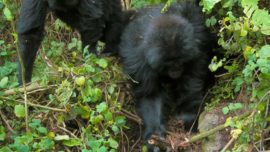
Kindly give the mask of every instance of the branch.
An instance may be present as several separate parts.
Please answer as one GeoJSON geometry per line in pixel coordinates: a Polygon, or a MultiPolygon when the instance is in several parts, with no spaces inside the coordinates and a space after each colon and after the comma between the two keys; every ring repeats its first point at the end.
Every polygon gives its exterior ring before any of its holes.
{"type": "Polygon", "coordinates": [[[37,90],[45,90],[50,88],[54,86],[53,85],[49,86],[41,86],[37,83],[33,83],[25,87],[25,91],[23,87],[12,89],[4,91],[4,96],[8,96],[13,95],[19,93],[24,93],[24,91],[29,92],[31,92],[37,90]]]}
{"type": "MultiPolygon", "coordinates": [[[[41,108],[54,111],[59,112],[63,112],[67,113],[68,111],[66,109],[62,109],[54,108],[50,107],[37,104],[36,104],[29,102],[28,103],[29,106],[41,108]]],[[[9,99],[4,97],[0,97],[0,99],[11,101],[18,102],[24,104],[24,101],[16,100],[9,99]]]]}
{"type": "Polygon", "coordinates": [[[0,109],[0,114],[3,121],[6,125],[9,131],[14,134],[15,132],[11,126],[9,124],[5,116],[1,110],[0,109]]]}
{"type": "MultiPolygon", "coordinates": [[[[199,134],[195,135],[188,140],[180,144],[194,143],[193,142],[200,140],[213,134],[224,129],[228,127],[229,126],[224,125],[226,124],[222,124],[218,126],[212,129],[211,129],[208,131],[203,132],[199,134]]],[[[239,116],[234,118],[235,122],[237,120],[239,120],[251,114],[252,111],[249,111],[239,116]]]]}
{"type": "MultiPolygon", "coordinates": [[[[33,107],[37,107],[45,109],[54,111],[59,112],[63,112],[67,113],[67,110],[63,109],[54,108],[50,107],[37,104],[32,103],[28,101],[28,105],[33,107]]],[[[14,101],[21,103],[25,103],[23,101],[16,100],[14,101]]]]}

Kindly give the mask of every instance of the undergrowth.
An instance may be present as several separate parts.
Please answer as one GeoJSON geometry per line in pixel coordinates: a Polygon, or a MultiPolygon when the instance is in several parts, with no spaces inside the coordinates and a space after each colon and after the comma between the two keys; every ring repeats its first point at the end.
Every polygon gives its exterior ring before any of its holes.
{"type": "Polygon", "coordinates": [[[18,151],[22,152],[35,151],[60,151],[109,152],[114,152],[118,151],[124,135],[123,129],[126,128],[126,118],[121,114],[122,104],[120,100],[125,79],[118,64],[117,60],[109,58],[101,58],[89,53],[86,47],[82,52],[81,49],[81,42],[76,33],[59,20],[55,20],[51,14],[47,16],[46,35],[37,56],[33,74],[32,85],[26,87],[27,95],[28,115],[25,111],[25,103],[22,91],[15,88],[18,84],[17,79],[16,46],[17,36],[12,26],[15,26],[17,11],[19,7],[19,1],[13,2],[0,0],[0,8],[3,13],[0,17],[1,38],[0,43],[1,52],[0,53],[0,113],[1,117],[0,126],[0,151],[18,151]],[[27,125],[25,119],[28,118],[27,125]],[[25,126],[29,126],[28,131],[25,126]]]}

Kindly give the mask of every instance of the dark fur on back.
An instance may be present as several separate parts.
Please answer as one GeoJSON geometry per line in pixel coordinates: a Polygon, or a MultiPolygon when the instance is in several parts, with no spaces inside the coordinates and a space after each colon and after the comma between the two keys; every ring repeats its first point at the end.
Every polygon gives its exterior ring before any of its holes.
{"type": "MultiPolygon", "coordinates": [[[[26,82],[30,82],[31,80],[33,65],[37,51],[43,38],[43,32],[44,28],[45,20],[47,13],[51,11],[64,22],[66,23],[74,29],[78,30],[81,36],[83,47],[90,45],[89,51],[96,53],[96,47],[97,41],[101,40],[106,43],[105,52],[113,53],[117,52],[120,40],[120,36],[125,25],[123,23],[123,13],[121,4],[121,0],[23,0],[19,18],[17,30],[19,37],[19,44],[21,56],[24,64],[25,74],[25,78],[26,82]]],[[[19,82],[22,83],[21,72],[20,64],[19,67],[19,82]]]]}
{"type": "Polygon", "coordinates": [[[153,6],[141,9],[136,14],[134,20],[130,22],[124,31],[121,39],[120,50],[120,55],[122,58],[124,71],[133,79],[139,83],[133,83],[134,89],[134,94],[136,99],[138,112],[144,121],[145,127],[144,138],[149,139],[153,133],[163,136],[165,132],[166,111],[170,109],[176,109],[179,118],[184,120],[188,124],[193,122],[202,99],[209,75],[208,66],[212,47],[215,42],[212,42],[211,35],[205,27],[203,16],[199,7],[191,2],[191,3],[172,4],[165,13],[161,13],[162,6],[153,6]]]}

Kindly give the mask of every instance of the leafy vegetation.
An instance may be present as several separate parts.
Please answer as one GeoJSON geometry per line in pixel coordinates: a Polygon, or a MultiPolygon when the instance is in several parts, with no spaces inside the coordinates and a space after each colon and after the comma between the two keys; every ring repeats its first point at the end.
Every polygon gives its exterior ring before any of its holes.
{"type": "Polygon", "coordinates": [[[117,61],[107,58],[99,58],[94,55],[88,53],[87,49],[81,52],[81,43],[75,33],[71,35],[71,29],[59,20],[49,23],[46,28],[50,28],[47,32],[35,64],[33,81],[39,81],[38,85],[33,84],[31,91],[28,90],[30,86],[25,88],[28,93],[27,97],[28,113],[25,109],[25,99],[22,95],[19,90],[10,90],[18,85],[17,81],[16,44],[17,36],[15,32],[15,17],[18,12],[13,7],[18,8],[19,0],[12,4],[9,0],[0,1],[1,10],[2,14],[0,23],[1,31],[1,37],[0,44],[1,48],[0,57],[0,93],[0,113],[2,120],[0,124],[0,151],[19,151],[23,152],[34,151],[62,151],[66,149],[88,152],[107,151],[114,152],[118,151],[123,134],[123,128],[126,128],[126,118],[120,114],[122,106],[119,101],[121,82],[125,80],[117,61]],[[61,30],[64,34],[54,36],[61,30]]]}
{"type": "Polygon", "coordinates": [[[223,113],[225,114],[238,109],[244,109],[247,111],[252,111],[250,116],[240,121],[229,123],[233,130],[231,134],[235,135],[237,131],[237,136],[233,136],[237,142],[235,144],[232,151],[247,151],[249,147],[250,142],[259,140],[264,141],[262,136],[265,128],[270,119],[268,109],[269,105],[270,81],[270,47],[269,43],[270,29],[270,24],[269,5],[269,1],[260,0],[213,0],[215,1],[202,0],[201,2],[204,11],[209,17],[206,22],[206,25],[218,28],[218,43],[223,49],[224,58],[216,59],[212,61],[211,67],[224,67],[226,73],[221,76],[221,79],[212,92],[214,97],[212,103],[217,103],[222,100],[232,101],[233,100],[237,103],[231,103],[222,109],[223,113]],[[237,102],[242,102],[241,104],[237,102]]]}

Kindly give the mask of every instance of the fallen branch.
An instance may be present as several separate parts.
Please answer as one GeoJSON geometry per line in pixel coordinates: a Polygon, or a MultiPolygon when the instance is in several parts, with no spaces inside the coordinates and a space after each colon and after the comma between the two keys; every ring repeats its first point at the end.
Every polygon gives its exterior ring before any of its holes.
{"type": "MultiPolygon", "coordinates": [[[[222,124],[218,126],[212,129],[211,129],[208,131],[203,132],[196,135],[195,135],[186,141],[181,143],[181,145],[187,144],[188,143],[192,143],[202,139],[211,135],[228,127],[229,126],[224,125],[226,124],[222,124]]],[[[234,118],[234,120],[238,120],[243,118],[251,114],[251,111],[249,111],[239,116],[234,118]]]]}
{"type": "Polygon", "coordinates": [[[144,124],[143,123],[141,119],[138,115],[132,113],[126,110],[122,109],[120,113],[119,111],[119,113],[125,116],[129,119],[139,124],[140,125],[144,124]]]}
{"type": "MultiPolygon", "coordinates": [[[[37,107],[45,109],[54,111],[59,112],[63,112],[67,113],[67,110],[66,109],[62,109],[54,108],[46,106],[36,104],[29,102],[28,101],[28,105],[33,107],[37,107]]],[[[23,101],[16,100],[14,101],[21,103],[25,103],[23,101]]]]}
{"type": "MultiPolygon", "coordinates": [[[[29,106],[41,108],[54,111],[59,112],[63,112],[67,113],[68,111],[66,109],[62,109],[54,108],[50,107],[37,104],[32,103],[28,101],[28,104],[29,106]]],[[[24,101],[16,100],[9,99],[4,97],[1,97],[0,99],[11,101],[18,102],[24,104],[24,101]]]]}
{"type": "MultiPolygon", "coordinates": [[[[51,86],[41,86],[37,83],[33,83],[25,87],[26,92],[32,92],[36,90],[45,90],[50,88],[54,86],[53,85],[51,86]]],[[[6,96],[13,95],[19,93],[24,93],[24,88],[14,88],[16,89],[12,89],[4,91],[4,94],[2,95],[6,96]]]]}

